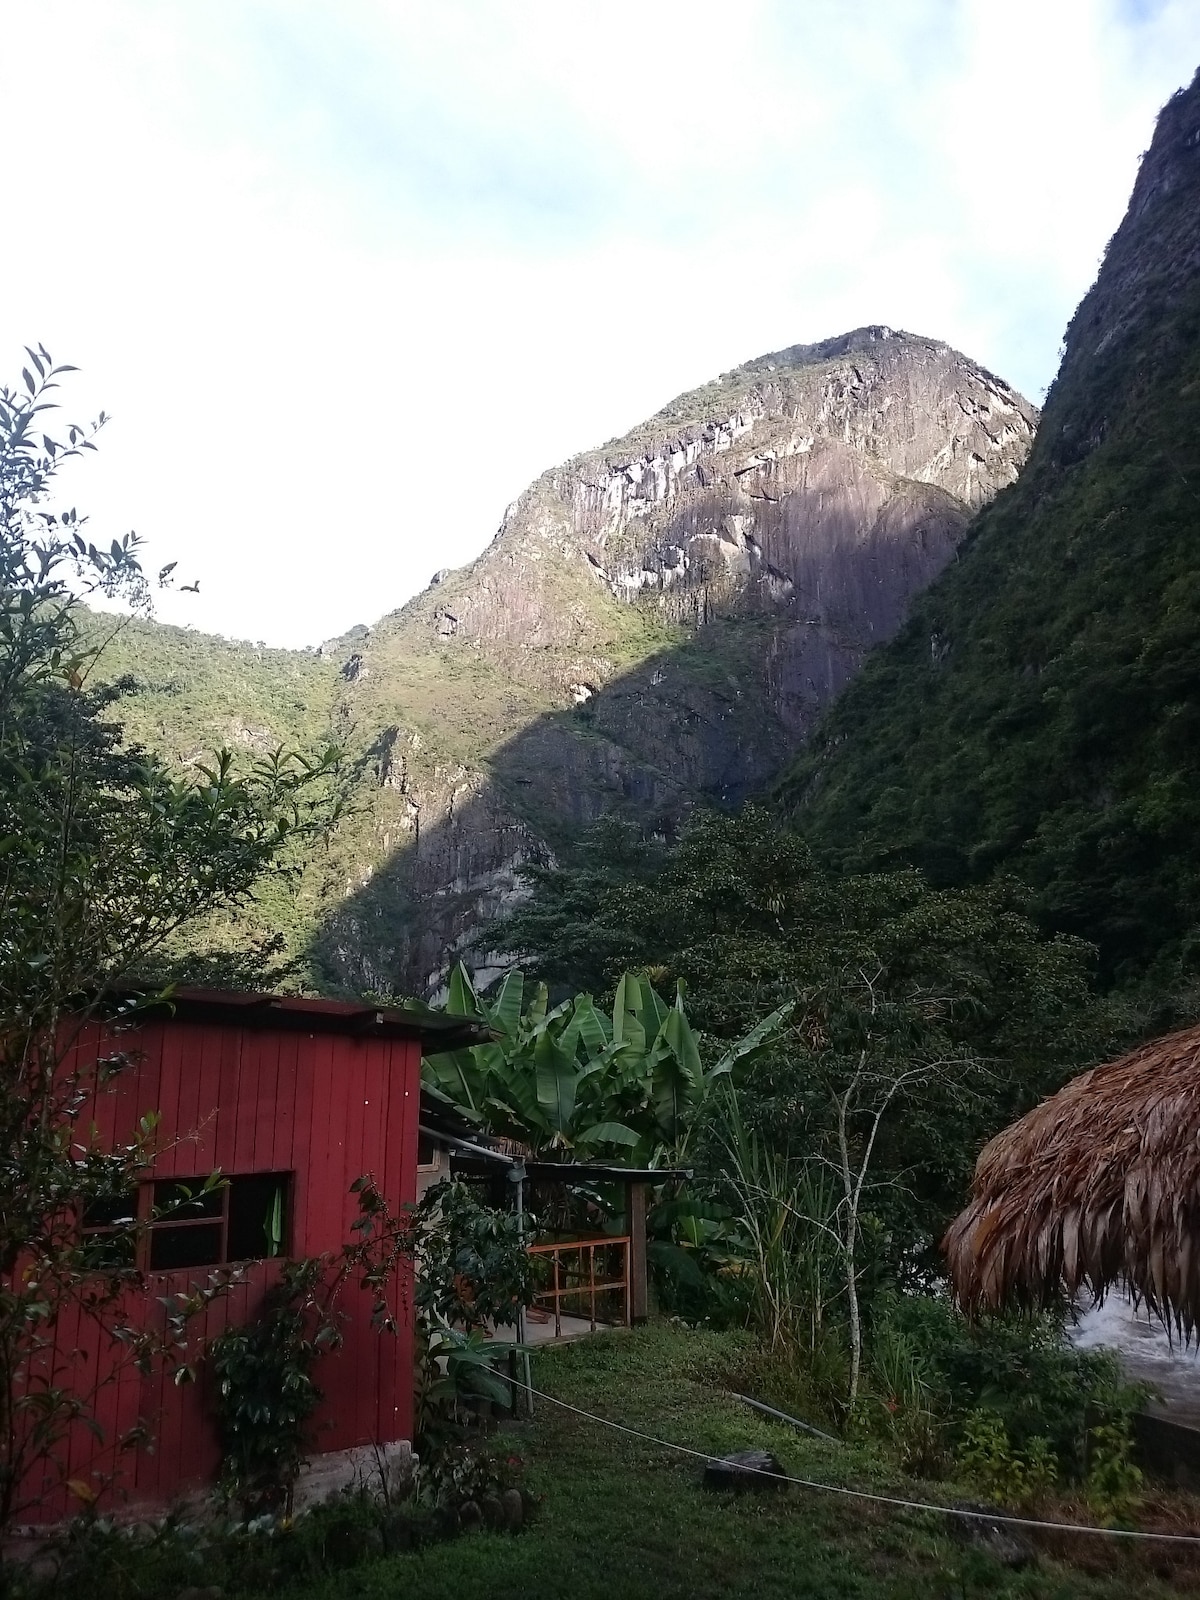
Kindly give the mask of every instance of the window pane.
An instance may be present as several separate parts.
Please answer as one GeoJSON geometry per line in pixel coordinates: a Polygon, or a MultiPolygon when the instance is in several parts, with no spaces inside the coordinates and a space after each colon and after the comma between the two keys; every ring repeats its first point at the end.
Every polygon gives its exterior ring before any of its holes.
{"type": "Polygon", "coordinates": [[[83,1213],[83,1229],[111,1227],[121,1224],[130,1224],[137,1216],[137,1192],[135,1190],[117,1197],[95,1200],[88,1204],[83,1213]]]}
{"type": "Polygon", "coordinates": [[[163,1214],[163,1222],[208,1217],[221,1217],[224,1212],[226,1185],[201,1193],[206,1177],[184,1180],[167,1180],[154,1183],[154,1212],[163,1214]]]}
{"type": "Polygon", "coordinates": [[[221,1258],[221,1223],[183,1224],[185,1225],[158,1224],[151,1229],[149,1269],[159,1271],[220,1264],[221,1258]]]}
{"type": "Polygon", "coordinates": [[[289,1244],[287,1236],[288,1200],[288,1174],[272,1173],[231,1178],[229,1189],[228,1261],[263,1259],[286,1254],[289,1244]]]}
{"type": "Polygon", "coordinates": [[[84,1233],[81,1250],[81,1269],[90,1272],[117,1270],[134,1267],[136,1258],[136,1235],[131,1228],[127,1231],[101,1230],[89,1230],[84,1233]]]}

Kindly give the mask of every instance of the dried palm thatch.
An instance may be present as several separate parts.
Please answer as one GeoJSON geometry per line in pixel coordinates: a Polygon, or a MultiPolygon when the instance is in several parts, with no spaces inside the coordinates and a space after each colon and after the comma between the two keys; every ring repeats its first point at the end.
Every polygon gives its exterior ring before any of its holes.
{"type": "Polygon", "coordinates": [[[1123,1280],[1162,1320],[1189,1339],[1200,1326],[1200,1026],[1153,1041],[1114,1062],[1089,1070],[990,1141],[977,1161],[970,1204],[949,1228],[942,1245],[959,1302],[968,1313],[1014,1305],[1032,1309],[1087,1288],[1097,1304],[1113,1284],[1123,1280]]]}

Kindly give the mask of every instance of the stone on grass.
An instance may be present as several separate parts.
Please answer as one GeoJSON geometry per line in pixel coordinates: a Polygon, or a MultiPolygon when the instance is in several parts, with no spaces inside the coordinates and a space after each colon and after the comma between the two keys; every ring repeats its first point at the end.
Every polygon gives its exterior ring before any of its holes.
{"type": "Polygon", "coordinates": [[[955,1502],[955,1510],[977,1513],[970,1517],[954,1517],[949,1519],[951,1534],[958,1542],[984,1551],[1001,1565],[1012,1570],[1020,1570],[1036,1561],[1036,1551],[1032,1544],[1014,1525],[997,1520],[996,1509],[965,1502],[955,1502]]]}
{"type": "Polygon", "coordinates": [[[731,1454],[723,1458],[710,1461],[705,1468],[703,1481],[705,1488],[741,1491],[779,1491],[787,1487],[783,1466],[771,1452],[761,1449],[751,1449],[731,1454]]]}
{"type": "Polygon", "coordinates": [[[500,1498],[503,1509],[505,1526],[510,1531],[515,1531],[523,1525],[525,1518],[525,1503],[520,1489],[514,1487],[504,1490],[500,1498]]]}
{"type": "Polygon", "coordinates": [[[473,1531],[483,1526],[483,1514],[479,1503],[474,1500],[467,1500],[458,1509],[458,1517],[460,1529],[464,1532],[473,1531]]]}

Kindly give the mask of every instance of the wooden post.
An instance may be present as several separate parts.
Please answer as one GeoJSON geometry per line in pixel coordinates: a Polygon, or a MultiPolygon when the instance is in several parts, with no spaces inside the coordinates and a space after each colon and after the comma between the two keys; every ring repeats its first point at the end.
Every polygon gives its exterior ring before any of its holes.
{"type": "Polygon", "coordinates": [[[630,1312],[632,1323],[645,1322],[649,1308],[646,1239],[647,1186],[645,1182],[628,1182],[626,1186],[626,1228],[629,1238],[630,1312]]]}

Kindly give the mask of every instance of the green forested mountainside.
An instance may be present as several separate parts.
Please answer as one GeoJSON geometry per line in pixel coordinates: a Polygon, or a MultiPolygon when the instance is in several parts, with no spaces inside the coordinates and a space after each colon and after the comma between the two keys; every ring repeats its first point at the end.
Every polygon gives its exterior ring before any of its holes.
{"type": "MultiPolygon", "coordinates": [[[[93,614],[86,624],[87,642],[101,648],[92,674],[120,690],[106,716],[123,727],[127,744],[140,745],[186,768],[210,764],[218,752],[228,748],[241,770],[281,748],[315,759],[337,736],[333,718],[335,688],[340,682],[337,659],[309,651],[270,649],[140,619],[93,614]]],[[[278,956],[299,957],[307,947],[334,886],[344,839],[339,829],[327,844],[309,845],[293,861],[293,875],[265,883],[245,911],[206,920],[188,929],[185,947],[170,952],[176,970],[201,981],[260,984],[281,978],[278,956]],[[269,960],[259,959],[274,941],[269,960]]],[[[286,981],[311,986],[316,980],[311,968],[304,965],[286,981]]]]}
{"type": "Polygon", "coordinates": [[[89,624],[91,641],[104,644],[97,670],[106,681],[127,680],[118,713],[131,739],[183,761],[194,761],[220,747],[264,753],[279,744],[307,749],[330,741],[333,698],[338,679],[337,662],[314,651],[292,651],[232,641],[165,624],[94,614],[89,624]]]}
{"type": "Polygon", "coordinates": [[[119,711],[132,739],[190,765],[223,746],[252,761],[279,744],[309,752],[333,739],[344,749],[349,805],[329,844],[244,933],[282,937],[308,984],[323,989],[435,994],[460,953],[491,977],[498,969],[476,936],[520,895],[522,870],[571,852],[585,826],[615,811],[654,834],[671,834],[696,803],[731,807],[765,788],[869,649],[899,626],[909,599],[950,559],[974,510],[1017,476],[1036,427],[1036,411],[999,378],[939,341],[872,325],[815,345],[797,345],[750,362],[675,402],[625,436],[543,474],[507,511],[494,541],[463,570],[435,572],[426,590],[370,627],[360,627],[316,652],[280,652],[137,622],[120,631],[96,668],[99,677],[130,682],[119,711]]]}
{"type": "Polygon", "coordinates": [[[785,808],[826,859],[856,870],[912,862],[939,884],[959,884],[1011,871],[1029,883],[1043,925],[1096,941],[1110,981],[1150,975],[1161,990],[1189,983],[1200,958],[1200,75],[1164,108],[1125,219],[1067,333],[1063,366],[1047,402],[1035,447],[1020,480],[978,516],[953,565],[916,601],[907,625],[846,691],[779,789],[785,808]]]}

